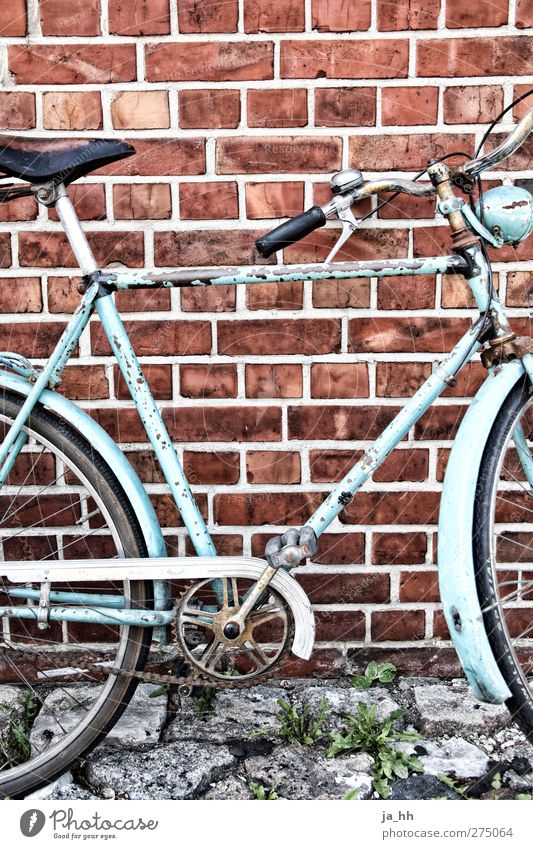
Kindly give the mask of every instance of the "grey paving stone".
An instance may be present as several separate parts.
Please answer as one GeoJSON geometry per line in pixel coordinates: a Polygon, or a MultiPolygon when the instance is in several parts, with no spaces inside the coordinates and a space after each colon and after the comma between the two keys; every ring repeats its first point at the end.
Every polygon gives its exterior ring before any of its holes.
{"type": "Polygon", "coordinates": [[[138,799],[185,799],[196,798],[227,773],[236,762],[227,747],[186,741],[144,750],[108,749],[100,748],[90,758],[86,767],[87,784],[99,795],[109,789],[113,790],[117,798],[138,799]]]}

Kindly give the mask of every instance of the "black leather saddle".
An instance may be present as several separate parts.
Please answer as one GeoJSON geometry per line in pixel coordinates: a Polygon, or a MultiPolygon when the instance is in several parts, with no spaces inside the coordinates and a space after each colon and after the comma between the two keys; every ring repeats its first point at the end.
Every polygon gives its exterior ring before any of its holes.
{"type": "Polygon", "coordinates": [[[131,145],[121,140],[109,139],[87,139],[83,138],[67,139],[62,138],[42,139],[0,135],[0,173],[25,180],[31,183],[51,182],[68,184],[91,171],[133,154],[136,150],[131,145]]]}

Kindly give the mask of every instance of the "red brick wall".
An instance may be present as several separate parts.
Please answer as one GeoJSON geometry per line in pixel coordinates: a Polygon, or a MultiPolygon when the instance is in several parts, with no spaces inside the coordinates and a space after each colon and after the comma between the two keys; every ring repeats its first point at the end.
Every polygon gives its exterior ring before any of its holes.
{"type": "MultiPolygon", "coordinates": [[[[0,128],[18,133],[55,136],[88,134],[131,138],[139,155],[81,181],[69,190],[101,265],[122,263],[128,267],[253,262],[253,239],[280,219],[328,198],[329,172],[351,164],[371,175],[391,170],[415,173],[432,156],[458,149],[472,151],[485,126],[532,79],[533,43],[525,29],[533,23],[532,0],[351,0],[226,0],[220,3],[165,0],[31,0],[11,0],[0,5],[0,128]]],[[[267,537],[287,525],[303,523],[329,486],[382,428],[471,321],[471,302],[460,279],[438,277],[256,287],[123,294],[118,301],[174,438],[183,440],[182,458],[222,553],[261,553],[267,537]]],[[[314,661],[330,674],[342,669],[348,653],[370,656],[369,642],[396,661],[410,671],[451,670],[454,661],[439,608],[434,554],[439,493],[451,438],[483,371],[475,362],[421,421],[322,540],[317,560],[299,575],[316,608],[319,648],[314,661]]],[[[70,254],[55,216],[26,201],[0,206],[0,267],[1,348],[12,347],[39,358],[47,356],[78,299],[70,254]]],[[[66,374],[65,387],[122,443],[154,496],[173,550],[190,551],[153,466],[139,423],[95,324],[66,374]]],[[[430,201],[399,198],[351,240],[342,256],[356,258],[433,254],[450,249],[447,234],[430,201]]],[[[496,278],[503,298],[525,325],[528,312],[524,294],[533,240],[497,255],[496,278]]],[[[321,260],[337,234],[330,227],[286,251],[287,261],[321,260]]],[[[532,178],[530,157],[524,153],[492,178],[532,178]]]]}

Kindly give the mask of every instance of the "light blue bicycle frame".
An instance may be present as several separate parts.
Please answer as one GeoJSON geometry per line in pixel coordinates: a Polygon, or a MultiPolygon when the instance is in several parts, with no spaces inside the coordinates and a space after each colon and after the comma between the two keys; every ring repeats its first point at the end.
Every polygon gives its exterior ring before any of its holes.
{"type": "MultiPolygon", "coordinates": [[[[87,282],[81,302],[44,369],[37,371],[8,355],[0,355],[0,363],[19,373],[0,372],[0,384],[26,398],[0,449],[0,485],[4,482],[27,438],[23,427],[34,405],[40,401],[53,409],[55,394],[51,392],[93,313],[97,313],[198,556],[216,556],[215,546],[195,501],[173,445],[112,298],[112,291],[127,289],[238,284],[243,285],[271,282],[331,280],[410,275],[422,275],[452,272],[466,277],[482,314],[488,308],[501,335],[510,329],[496,294],[488,304],[489,271],[481,248],[474,246],[459,254],[433,258],[283,266],[268,265],[244,268],[214,268],[179,270],[168,272],[97,272],[79,225],[72,238],[73,221],[70,200],[63,198],[63,210],[58,210],[87,282]]],[[[492,701],[502,701],[510,695],[496,665],[483,629],[471,567],[471,530],[468,513],[477,479],[475,463],[467,476],[455,446],[447,472],[439,530],[439,570],[442,600],[448,623],[468,677],[479,695],[492,701]],[[458,487],[466,516],[456,516],[458,487]]],[[[479,325],[477,321],[439,364],[417,392],[306,522],[319,537],[399,442],[480,348],[477,340],[479,325]]],[[[125,610],[122,597],[82,593],[52,592],[51,603],[78,605],[51,611],[51,618],[116,624],[118,618],[125,623],[156,627],[170,623],[171,619],[165,583],[155,581],[155,611],[125,610]],[[114,608],[112,616],[106,616],[105,606],[114,608]]],[[[477,403],[470,407],[460,451],[468,450],[468,439],[481,432],[485,421],[491,423],[506,394],[525,371],[533,380],[533,360],[529,353],[520,360],[504,365],[489,376],[477,403]],[[484,416],[484,404],[490,415],[484,416]]],[[[136,498],[150,558],[166,555],[159,523],[126,459],[117,449],[112,466],[118,479],[126,482],[125,490],[136,498]]],[[[85,435],[98,451],[104,441],[98,425],[84,415],[85,435]]],[[[33,608],[0,606],[0,616],[35,617],[33,608]]],[[[38,591],[21,587],[12,589],[14,597],[38,598],[38,591]]],[[[528,480],[533,487],[533,465],[528,453],[523,463],[528,480]]],[[[62,399],[65,417],[72,419],[77,408],[62,399]]]]}

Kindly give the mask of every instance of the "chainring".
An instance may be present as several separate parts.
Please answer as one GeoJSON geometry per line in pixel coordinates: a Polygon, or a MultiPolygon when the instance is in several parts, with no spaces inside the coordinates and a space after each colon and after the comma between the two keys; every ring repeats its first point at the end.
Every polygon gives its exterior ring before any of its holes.
{"type": "Polygon", "coordinates": [[[281,661],[292,641],[293,633],[293,619],[290,609],[279,592],[270,586],[245,621],[244,627],[238,635],[229,638],[224,631],[227,624],[233,622],[245,595],[255,583],[252,579],[228,576],[217,580],[209,579],[193,583],[182,596],[176,608],[172,628],[173,638],[191,669],[193,676],[204,681],[229,687],[241,684],[250,684],[268,675],[281,661]]]}

